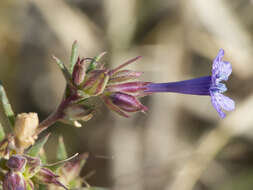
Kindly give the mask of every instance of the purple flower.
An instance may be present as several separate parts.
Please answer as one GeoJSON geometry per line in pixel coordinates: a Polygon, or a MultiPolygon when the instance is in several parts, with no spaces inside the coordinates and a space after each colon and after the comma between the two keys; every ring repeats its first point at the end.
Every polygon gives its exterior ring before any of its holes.
{"type": "Polygon", "coordinates": [[[222,60],[224,54],[224,50],[220,49],[218,54],[216,58],[214,59],[212,69],[212,75],[184,81],[164,83],[150,83],[145,86],[148,89],[144,91],[148,93],[161,92],[171,92],[187,94],[198,95],[207,95],[211,96],[211,100],[212,104],[220,116],[221,118],[225,118],[226,114],[221,110],[231,111],[235,109],[235,104],[233,100],[221,94],[227,90],[226,86],[220,81],[226,81],[232,72],[232,68],[230,63],[222,60]]]}

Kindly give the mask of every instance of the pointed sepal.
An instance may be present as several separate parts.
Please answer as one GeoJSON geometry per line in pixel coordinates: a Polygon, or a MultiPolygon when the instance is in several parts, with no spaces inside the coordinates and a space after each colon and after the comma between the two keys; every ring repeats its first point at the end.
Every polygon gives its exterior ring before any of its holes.
{"type": "Polygon", "coordinates": [[[78,50],[77,41],[74,41],[72,45],[71,55],[70,60],[70,72],[72,75],[74,67],[77,61],[78,55],[78,50]]]}
{"type": "Polygon", "coordinates": [[[43,148],[46,142],[47,142],[50,135],[49,133],[48,135],[47,135],[40,139],[32,146],[27,150],[26,154],[33,157],[38,156],[38,155],[43,148]]]}

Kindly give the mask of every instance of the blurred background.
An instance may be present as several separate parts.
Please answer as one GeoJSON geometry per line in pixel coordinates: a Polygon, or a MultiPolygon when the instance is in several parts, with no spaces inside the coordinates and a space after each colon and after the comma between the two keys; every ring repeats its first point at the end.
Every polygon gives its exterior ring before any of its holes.
{"type": "Polygon", "coordinates": [[[211,72],[212,61],[221,47],[225,50],[225,60],[231,62],[233,69],[232,75],[227,83],[228,89],[227,95],[236,101],[236,110],[228,115],[227,119],[221,120],[211,104],[210,97],[204,97],[174,94],[156,94],[142,99],[143,103],[149,107],[147,114],[137,113],[129,119],[122,118],[109,110],[99,100],[96,104],[97,110],[94,118],[86,123],[81,129],[57,123],[46,132],[53,132],[46,148],[47,154],[54,162],[57,137],[63,134],[69,155],[78,152],[89,152],[90,156],[82,174],[89,184],[117,190],[232,190],[249,190],[253,188],[253,83],[253,0],[127,0],[123,1],[107,0],[0,0],[0,77],[7,91],[9,98],[16,113],[25,112],[38,112],[41,121],[54,110],[61,99],[65,83],[61,72],[50,55],[55,55],[67,64],[69,60],[71,45],[74,40],[78,40],[79,54],[83,57],[92,57],[106,50],[107,54],[103,59],[107,66],[112,68],[135,56],[142,55],[142,59],[128,67],[144,73],[142,80],[147,81],[162,82],[182,80],[207,75],[211,72]]]}

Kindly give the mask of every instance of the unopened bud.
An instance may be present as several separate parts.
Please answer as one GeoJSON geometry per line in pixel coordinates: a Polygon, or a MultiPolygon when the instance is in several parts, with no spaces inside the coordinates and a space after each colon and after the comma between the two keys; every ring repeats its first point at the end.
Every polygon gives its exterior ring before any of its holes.
{"type": "Polygon", "coordinates": [[[110,77],[109,83],[117,83],[126,81],[131,80],[133,80],[139,78],[141,76],[142,72],[138,72],[129,70],[121,70],[117,72],[111,76],[110,77]]]}
{"type": "Polygon", "coordinates": [[[82,83],[85,77],[86,71],[86,66],[84,61],[86,60],[82,59],[80,59],[79,56],[73,70],[72,77],[74,84],[79,85],[82,83]]]}
{"type": "Polygon", "coordinates": [[[82,90],[87,94],[91,96],[96,96],[103,93],[104,90],[107,84],[109,79],[109,75],[107,74],[105,70],[96,70],[89,72],[86,77],[83,85],[82,86],[82,90]]]}
{"type": "Polygon", "coordinates": [[[17,115],[14,130],[14,135],[16,139],[17,147],[23,149],[27,148],[31,145],[34,144],[36,137],[34,137],[34,134],[36,129],[39,124],[39,121],[37,113],[23,113],[17,115]]]}
{"type": "Polygon", "coordinates": [[[23,176],[20,172],[13,172],[11,171],[7,173],[4,178],[2,188],[3,186],[3,190],[26,190],[26,183],[23,176]]]}
{"type": "Polygon", "coordinates": [[[106,95],[102,97],[106,105],[114,111],[121,115],[125,117],[128,117],[128,114],[125,112],[135,112],[140,111],[144,112],[148,110],[148,108],[141,104],[139,100],[135,97],[128,94],[120,93],[121,92],[117,92],[109,95],[106,95]]]}
{"type": "Polygon", "coordinates": [[[26,160],[23,156],[19,155],[13,155],[13,157],[12,155],[6,163],[6,166],[12,171],[19,172],[23,172],[24,168],[26,164],[26,160]]]}
{"type": "Polygon", "coordinates": [[[129,83],[125,83],[113,85],[109,85],[106,87],[106,91],[113,92],[120,92],[128,94],[135,96],[144,96],[148,94],[143,91],[147,89],[145,86],[150,83],[148,82],[127,82],[129,83]]]}

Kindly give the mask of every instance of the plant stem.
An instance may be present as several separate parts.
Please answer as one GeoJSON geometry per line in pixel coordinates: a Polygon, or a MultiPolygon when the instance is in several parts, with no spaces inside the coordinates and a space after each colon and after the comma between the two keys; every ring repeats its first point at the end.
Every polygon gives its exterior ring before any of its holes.
{"type": "Polygon", "coordinates": [[[51,114],[44,120],[40,123],[34,135],[34,137],[35,137],[52,125],[56,122],[64,117],[64,111],[71,103],[79,98],[76,94],[74,94],[68,97],[69,98],[64,99],[58,107],[56,111],[51,114]]]}

